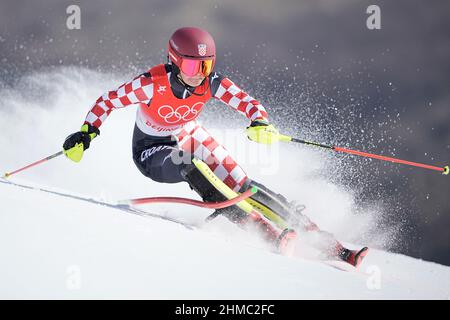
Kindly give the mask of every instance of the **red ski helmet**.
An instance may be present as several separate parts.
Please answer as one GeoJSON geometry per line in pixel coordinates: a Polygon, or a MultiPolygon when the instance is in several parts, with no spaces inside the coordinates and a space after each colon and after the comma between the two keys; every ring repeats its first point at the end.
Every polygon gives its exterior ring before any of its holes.
{"type": "Polygon", "coordinates": [[[215,63],[216,53],[215,42],[211,35],[206,31],[199,28],[191,27],[185,27],[177,30],[172,34],[168,44],[168,51],[169,59],[185,74],[189,76],[193,76],[199,73],[203,74],[206,78],[212,71],[215,63]]]}

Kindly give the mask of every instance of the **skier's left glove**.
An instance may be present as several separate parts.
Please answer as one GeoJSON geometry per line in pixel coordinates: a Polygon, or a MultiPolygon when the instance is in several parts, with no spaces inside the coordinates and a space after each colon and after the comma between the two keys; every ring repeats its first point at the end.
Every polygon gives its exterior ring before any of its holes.
{"type": "Polygon", "coordinates": [[[96,136],[100,135],[99,129],[89,124],[84,124],[79,132],[74,133],[68,136],[64,142],[63,147],[65,156],[71,160],[75,162],[80,162],[83,156],[84,150],[89,149],[90,143],[96,136]]]}
{"type": "Polygon", "coordinates": [[[279,141],[281,136],[276,128],[272,125],[264,121],[258,120],[254,120],[246,130],[248,139],[260,143],[267,144],[271,144],[279,141]]]}

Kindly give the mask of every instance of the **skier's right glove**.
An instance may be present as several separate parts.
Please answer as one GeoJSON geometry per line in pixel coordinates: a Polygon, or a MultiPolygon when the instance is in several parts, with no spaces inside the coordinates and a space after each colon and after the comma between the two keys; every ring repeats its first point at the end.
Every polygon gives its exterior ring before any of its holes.
{"type": "Polygon", "coordinates": [[[79,132],[74,133],[68,136],[65,141],[63,145],[64,154],[71,160],[75,162],[80,162],[83,156],[84,150],[89,149],[90,143],[96,136],[100,135],[99,129],[89,124],[84,124],[79,132]]]}

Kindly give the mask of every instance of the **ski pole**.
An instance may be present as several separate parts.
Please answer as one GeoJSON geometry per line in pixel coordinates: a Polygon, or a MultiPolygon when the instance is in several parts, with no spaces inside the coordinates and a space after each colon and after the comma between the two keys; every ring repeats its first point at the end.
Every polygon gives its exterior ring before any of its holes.
{"type": "Polygon", "coordinates": [[[280,141],[289,142],[294,142],[313,146],[332,150],[349,154],[356,155],[369,158],[377,159],[390,162],[403,164],[437,171],[441,172],[444,176],[449,174],[449,166],[439,167],[420,163],[409,161],[404,160],[396,158],[378,155],[359,151],[333,146],[318,143],[304,140],[284,135],[281,135],[280,141]]]}
{"type": "Polygon", "coordinates": [[[60,151],[56,153],[38,161],[32,163],[22,168],[16,170],[9,173],[5,173],[3,177],[3,178],[7,178],[12,175],[25,170],[32,167],[47,161],[59,156],[63,154],[63,151],[60,151]]]}

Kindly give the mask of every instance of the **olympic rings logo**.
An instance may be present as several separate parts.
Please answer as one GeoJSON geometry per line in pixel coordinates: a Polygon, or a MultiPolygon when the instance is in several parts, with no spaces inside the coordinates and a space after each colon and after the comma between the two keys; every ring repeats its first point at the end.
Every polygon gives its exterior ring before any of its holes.
{"type": "Polygon", "coordinates": [[[166,105],[161,106],[158,110],[158,114],[166,123],[171,124],[175,124],[181,121],[186,122],[190,121],[196,118],[200,112],[204,104],[203,102],[197,102],[191,107],[184,105],[178,107],[174,110],[172,106],[166,105]]]}

